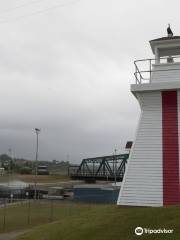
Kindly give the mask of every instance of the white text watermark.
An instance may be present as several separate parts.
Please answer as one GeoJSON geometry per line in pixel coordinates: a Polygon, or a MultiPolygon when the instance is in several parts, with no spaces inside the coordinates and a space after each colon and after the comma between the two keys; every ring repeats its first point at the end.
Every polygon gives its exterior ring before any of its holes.
{"type": "Polygon", "coordinates": [[[136,227],[135,230],[135,234],[139,236],[143,234],[172,234],[174,230],[175,229],[170,229],[162,228],[154,229],[148,228],[136,227]]]}

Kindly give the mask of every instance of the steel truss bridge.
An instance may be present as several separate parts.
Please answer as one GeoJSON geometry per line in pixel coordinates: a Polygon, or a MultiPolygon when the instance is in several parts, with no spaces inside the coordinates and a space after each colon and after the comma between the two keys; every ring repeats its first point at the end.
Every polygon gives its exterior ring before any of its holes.
{"type": "Polygon", "coordinates": [[[125,171],[127,160],[129,156],[129,154],[119,154],[121,155],[116,155],[99,157],[83,159],[80,165],[78,166],[73,165],[69,167],[69,175],[72,179],[76,179],[90,181],[101,180],[105,180],[122,181],[125,171]]]}

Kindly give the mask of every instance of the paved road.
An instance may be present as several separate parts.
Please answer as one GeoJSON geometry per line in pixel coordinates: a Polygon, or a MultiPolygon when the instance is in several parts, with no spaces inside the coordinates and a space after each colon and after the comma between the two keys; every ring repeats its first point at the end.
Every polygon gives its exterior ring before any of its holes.
{"type": "Polygon", "coordinates": [[[18,237],[20,235],[25,233],[29,231],[28,230],[25,230],[21,231],[17,231],[8,233],[0,234],[0,240],[15,240],[17,236],[18,237]]]}

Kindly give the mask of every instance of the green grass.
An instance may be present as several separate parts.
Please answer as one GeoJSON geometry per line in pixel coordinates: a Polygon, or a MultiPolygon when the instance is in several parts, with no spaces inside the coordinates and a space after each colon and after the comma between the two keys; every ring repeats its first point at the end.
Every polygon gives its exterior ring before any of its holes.
{"type": "Polygon", "coordinates": [[[78,204],[74,204],[66,202],[61,201],[59,202],[45,201],[39,200],[41,201],[36,201],[32,200],[29,204],[29,202],[19,203],[16,205],[6,205],[6,208],[2,207],[1,209],[0,207],[0,233],[13,231],[17,230],[21,230],[29,228],[51,222],[59,220],[68,216],[76,214],[84,209],[87,209],[87,206],[85,205],[82,206],[78,204]],[[4,222],[4,215],[5,217],[5,225],[4,222]]]}
{"type": "Polygon", "coordinates": [[[31,223],[27,225],[27,205],[19,206],[13,206],[6,211],[9,212],[9,221],[6,231],[10,231],[20,229],[33,228],[30,232],[18,238],[18,240],[60,240],[58,239],[67,240],[105,240],[118,239],[122,240],[145,239],[167,239],[180,240],[180,207],[177,206],[164,208],[137,208],[119,207],[115,205],[75,204],[66,203],[62,202],[61,204],[54,204],[54,217],[53,215],[54,222],[50,223],[51,211],[50,204],[44,203],[40,203],[32,204],[31,223]],[[139,237],[134,234],[134,229],[138,226],[155,229],[160,228],[174,229],[174,233],[170,235],[166,234],[150,234],[152,235],[145,234],[139,237]]]}

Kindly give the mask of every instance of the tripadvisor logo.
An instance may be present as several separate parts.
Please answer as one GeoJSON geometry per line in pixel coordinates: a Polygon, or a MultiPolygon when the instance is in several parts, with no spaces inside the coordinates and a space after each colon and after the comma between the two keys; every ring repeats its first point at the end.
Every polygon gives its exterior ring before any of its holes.
{"type": "Polygon", "coordinates": [[[146,234],[172,234],[174,230],[172,229],[158,228],[160,229],[152,229],[148,228],[136,227],[135,230],[135,234],[141,236],[139,235],[146,234]]]}
{"type": "Polygon", "coordinates": [[[136,227],[135,230],[135,234],[138,235],[142,235],[143,233],[143,228],[141,227],[136,227]]]}

